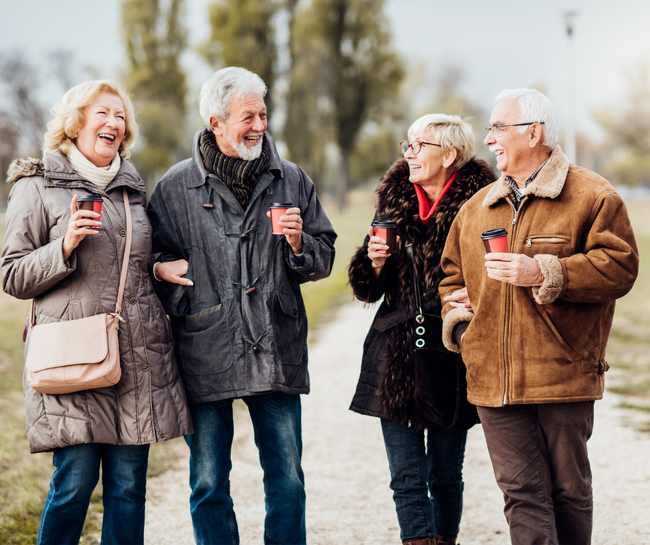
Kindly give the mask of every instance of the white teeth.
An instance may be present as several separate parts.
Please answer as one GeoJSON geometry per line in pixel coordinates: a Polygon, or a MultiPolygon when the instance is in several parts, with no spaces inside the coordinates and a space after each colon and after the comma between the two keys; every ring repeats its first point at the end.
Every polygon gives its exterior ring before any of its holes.
{"type": "Polygon", "coordinates": [[[115,140],[115,136],[113,135],[107,134],[101,133],[103,134],[99,134],[99,137],[107,139],[111,141],[111,142],[115,140]]]}

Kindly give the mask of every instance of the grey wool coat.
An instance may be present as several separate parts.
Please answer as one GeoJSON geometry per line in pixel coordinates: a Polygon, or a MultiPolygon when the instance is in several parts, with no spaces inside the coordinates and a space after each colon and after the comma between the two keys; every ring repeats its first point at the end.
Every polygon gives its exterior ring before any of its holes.
{"type": "Polygon", "coordinates": [[[144,184],[133,166],[124,159],[117,175],[103,191],[77,174],[61,152],[45,154],[44,159],[16,160],[10,168],[8,182],[13,184],[5,220],[5,236],[2,252],[1,273],[4,292],[20,299],[35,298],[36,324],[75,319],[114,311],[126,239],[123,187],[128,189],[133,225],[133,238],[122,310],[125,322],[120,324],[119,337],[122,377],[115,386],[60,395],[41,394],[24,383],[27,430],[30,452],[40,452],[82,443],[104,443],[120,445],[141,445],[169,439],[191,433],[192,425],[185,394],[175,361],[171,328],[148,273],[151,251],[151,230],[146,213],[146,198],[144,184]],[[70,217],[70,204],[74,193],[100,195],[105,200],[99,235],[85,237],[66,262],[63,258],[62,243],[70,217]]]}
{"type": "Polygon", "coordinates": [[[270,134],[265,133],[270,151],[270,166],[260,177],[244,210],[224,183],[204,167],[198,145],[202,129],[195,134],[192,157],[172,167],[157,185],[150,200],[148,211],[153,230],[154,253],[166,262],[185,258],[189,263],[186,277],[194,281],[191,287],[164,282],[158,283],[159,292],[174,329],[174,337],[184,382],[190,403],[206,402],[278,391],[291,394],[309,393],[309,378],[307,368],[307,318],[300,288],[301,283],[322,279],[330,274],[334,258],[335,233],[317,197],[314,184],[299,167],[280,158],[270,134]],[[271,222],[266,213],[273,202],[291,202],[300,209],[303,222],[303,257],[295,257],[284,235],[273,235],[271,222]]]}

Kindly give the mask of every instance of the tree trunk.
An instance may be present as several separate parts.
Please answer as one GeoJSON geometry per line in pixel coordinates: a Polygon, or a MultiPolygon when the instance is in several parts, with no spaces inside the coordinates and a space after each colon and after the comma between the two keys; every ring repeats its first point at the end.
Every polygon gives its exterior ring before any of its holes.
{"type": "Polygon", "coordinates": [[[340,213],[346,210],[348,205],[348,178],[350,157],[350,153],[347,149],[343,148],[340,152],[339,177],[337,189],[337,208],[340,213]]]}

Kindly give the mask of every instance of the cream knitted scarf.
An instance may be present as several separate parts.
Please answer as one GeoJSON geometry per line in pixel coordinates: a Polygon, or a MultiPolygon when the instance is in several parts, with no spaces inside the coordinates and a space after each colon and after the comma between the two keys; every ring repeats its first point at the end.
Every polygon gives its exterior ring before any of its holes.
{"type": "Polygon", "coordinates": [[[121,158],[118,152],[110,165],[106,167],[97,167],[82,154],[73,143],[67,154],[67,157],[73,169],[85,179],[91,182],[101,189],[104,190],[117,174],[120,168],[121,158]]]}

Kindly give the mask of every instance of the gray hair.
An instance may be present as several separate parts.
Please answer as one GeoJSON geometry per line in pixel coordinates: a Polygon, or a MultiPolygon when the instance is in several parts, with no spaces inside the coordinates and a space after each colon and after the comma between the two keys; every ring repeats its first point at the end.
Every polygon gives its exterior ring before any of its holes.
{"type": "MultiPolygon", "coordinates": [[[[543,144],[552,150],[557,146],[559,134],[559,122],[555,107],[547,96],[534,89],[506,89],[497,96],[494,102],[494,106],[505,100],[517,100],[519,107],[519,117],[518,122],[544,122],[543,129],[543,144]]],[[[520,133],[524,134],[529,128],[529,126],[518,127],[520,133]]]]}
{"type": "Polygon", "coordinates": [[[267,88],[264,82],[257,74],[240,67],[228,67],[219,70],[213,74],[211,78],[203,84],[199,96],[199,102],[200,114],[205,123],[209,128],[211,116],[216,116],[225,122],[229,119],[231,99],[235,96],[259,95],[265,97],[267,88]]]}
{"type": "Polygon", "coordinates": [[[450,169],[455,172],[464,166],[472,157],[475,138],[471,124],[455,115],[435,114],[427,114],[416,120],[410,127],[407,133],[409,140],[425,134],[430,134],[441,146],[441,155],[451,148],[457,150],[457,156],[450,169]]]}

